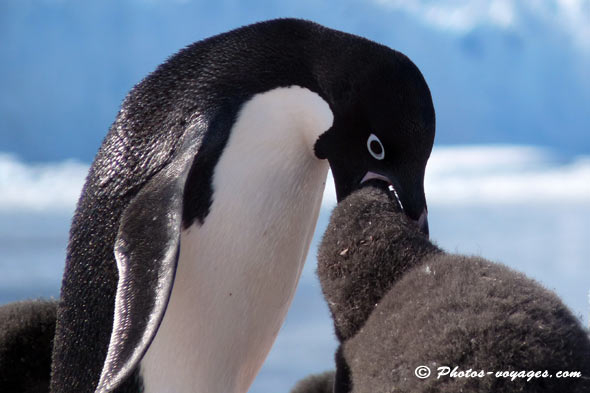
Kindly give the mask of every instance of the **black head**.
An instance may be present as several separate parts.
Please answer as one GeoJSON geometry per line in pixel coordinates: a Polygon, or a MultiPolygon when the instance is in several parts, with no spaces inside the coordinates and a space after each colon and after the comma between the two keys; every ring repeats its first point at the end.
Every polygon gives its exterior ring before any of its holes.
{"type": "Polygon", "coordinates": [[[432,148],[435,132],[435,113],[429,89],[418,68],[403,54],[378,45],[370,55],[371,64],[349,71],[354,81],[349,87],[351,93],[333,98],[334,123],[332,127],[318,139],[315,148],[316,155],[329,161],[334,177],[338,201],[342,200],[368,179],[375,178],[385,181],[407,215],[419,224],[422,231],[428,234],[427,210],[423,184],[425,168],[432,148]]]}

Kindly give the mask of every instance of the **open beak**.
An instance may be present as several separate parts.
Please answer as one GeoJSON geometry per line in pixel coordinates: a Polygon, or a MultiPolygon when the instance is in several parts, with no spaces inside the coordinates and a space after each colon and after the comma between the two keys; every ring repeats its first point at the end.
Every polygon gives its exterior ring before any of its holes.
{"type": "Polygon", "coordinates": [[[327,131],[316,143],[314,148],[316,156],[321,159],[327,159],[330,165],[335,184],[337,201],[341,201],[360,187],[362,183],[373,179],[385,182],[389,190],[406,216],[416,223],[421,232],[428,237],[429,233],[428,214],[423,185],[424,166],[417,164],[404,167],[395,167],[391,165],[382,165],[383,169],[373,169],[371,164],[362,161],[358,162],[353,162],[349,159],[349,155],[359,155],[351,147],[343,146],[337,138],[331,138],[327,131]],[[327,152],[334,153],[331,157],[327,152]]]}
{"type": "Polygon", "coordinates": [[[412,218],[409,216],[393,183],[388,177],[371,171],[368,171],[363,177],[360,182],[360,185],[370,180],[377,180],[384,181],[388,186],[387,188],[393,197],[397,202],[402,212],[404,212],[412,221],[416,223],[421,232],[425,234],[428,238],[429,234],[428,215],[427,206],[425,206],[417,219],[412,218]]]}

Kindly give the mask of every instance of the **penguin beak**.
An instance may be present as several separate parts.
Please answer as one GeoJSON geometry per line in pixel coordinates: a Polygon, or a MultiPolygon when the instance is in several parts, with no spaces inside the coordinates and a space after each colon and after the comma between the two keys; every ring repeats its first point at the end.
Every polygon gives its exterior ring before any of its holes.
{"type": "Polygon", "coordinates": [[[390,192],[399,205],[401,211],[411,220],[415,223],[424,235],[429,236],[428,213],[424,191],[423,181],[424,175],[424,167],[419,165],[395,168],[386,166],[376,170],[372,166],[362,162],[351,162],[350,157],[358,154],[355,150],[343,143],[342,139],[334,136],[335,131],[331,129],[320,136],[314,147],[316,158],[328,160],[334,178],[337,200],[339,202],[358,189],[366,182],[370,180],[378,180],[386,183],[390,192]]]}
{"type": "Polygon", "coordinates": [[[332,165],[332,170],[335,182],[338,203],[369,180],[376,180],[385,182],[390,193],[393,199],[397,201],[400,209],[408,218],[416,224],[421,232],[427,237],[429,236],[428,213],[423,190],[423,183],[419,181],[408,184],[401,185],[395,175],[384,174],[369,170],[359,177],[354,176],[350,172],[337,170],[342,168],[336,168],[332,165]]]}
{"type": "Polygon", "coordinates": [[[360,185],[370,180],[377,180],[384,181],[387,185],[388,190],[397,202],[402,212],[406,213],[409,217],[418,227],[422,233],[429,237],[428,215],[428,211],[425,205],[418,218],[416,219],[411,218],[406,211],[398,193],[392,181],[389,177],[370,171],[368,171],[363,177],[360,182],[360,185]]]}
{"type": "Polygon", "coordinates": [[[378,174],[374,172],[368,171],[364,176],[360,182],[361,185],[370,180],[374,179],[384,181],[387,185],[388,191],[393,195],[399,206],[402,212],[405,211],[403,205],[395,188],[390,180],[386,177],[382,175],[378,174]]]}
{"type": "Polygon", "coordinates": [[[419,218],[416,222],[421,232],[425,234],[428,239],[429,235],[428,213],[427,207],[425,206],[419,218]]]}

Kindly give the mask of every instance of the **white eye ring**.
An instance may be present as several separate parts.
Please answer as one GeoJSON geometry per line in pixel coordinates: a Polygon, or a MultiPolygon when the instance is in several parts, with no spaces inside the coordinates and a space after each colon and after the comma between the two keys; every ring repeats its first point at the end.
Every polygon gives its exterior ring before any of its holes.
{"type": "Polygon", "coordinates": [[[375,159],[379,160],[383,160],[385,156],[385,150],[382,143],[381,142],[377,136],[373,134],[371,134],[368,139],[367,142],[367,148],[369,152],[375,159]]]}

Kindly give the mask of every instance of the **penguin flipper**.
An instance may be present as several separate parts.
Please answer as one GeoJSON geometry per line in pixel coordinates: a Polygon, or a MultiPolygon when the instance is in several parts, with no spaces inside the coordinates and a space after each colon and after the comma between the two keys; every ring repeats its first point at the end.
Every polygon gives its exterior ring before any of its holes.
{"type": "Polygon", "coordinates": [[[184,186],[193,160],[201,144],[201,137],[185,144],[174,160],[153,176],[141,189],[123,212],[116,239],[114,249],[119,275],[115,301],[115,309],[113,326],[111,337],[96,393],[104,393],[111,392],[125,380],[137,366],[154,337],[161,322],[172,290],[178,259],[181,229],[184,186]]]}

